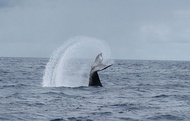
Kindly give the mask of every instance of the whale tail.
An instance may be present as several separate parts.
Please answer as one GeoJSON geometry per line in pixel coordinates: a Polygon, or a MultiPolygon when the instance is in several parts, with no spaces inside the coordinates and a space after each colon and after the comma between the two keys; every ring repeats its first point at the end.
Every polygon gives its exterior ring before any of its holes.
{"type": "Polygon", "coordinates": [[[113,65],[114,64],[110,64],[108,65],[102,64],[103,59],[102,54],[101,52],[100,55],[99,53],[95,59],[94,63],[92,65],[91,69],[91,73],[103,70],[113,65]]]}
{"type": "Polygon", "coordinates": [[[102,54],[101,52],[100,55],[99,53],[95,59],[94,63],[92,65],[90,73],[89,82],[89,86],[102,86],[102,85],[99,78],[98,71],[99,71],[103,70],[111,66],[112,64],[107,65],[103,64],[102,63],[103,59],[102,54]]]}

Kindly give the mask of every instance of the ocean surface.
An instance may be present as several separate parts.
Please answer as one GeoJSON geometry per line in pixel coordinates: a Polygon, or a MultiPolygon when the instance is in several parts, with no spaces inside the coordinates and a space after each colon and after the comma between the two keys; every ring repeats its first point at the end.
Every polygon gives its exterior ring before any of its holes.
{"type": "Polygon", "coordinates": [[[99,73],[103,87],[90,87],[86,86],[78,87],[42,87],[42,81],[44,72],[48,59],[44,58],[0,58],[0,120],[3,121],[81,121],[139,121],[190,121],[190,61],[158,61],[124,60],[116,60],[113,66],[99,73]]]}

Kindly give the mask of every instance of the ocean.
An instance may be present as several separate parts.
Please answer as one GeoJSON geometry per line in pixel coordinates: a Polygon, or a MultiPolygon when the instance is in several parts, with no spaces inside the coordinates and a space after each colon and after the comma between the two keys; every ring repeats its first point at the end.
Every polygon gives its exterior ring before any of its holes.
{"type": "Polygon", "coordinates": [[[0,120],[3,121],[99,121],[167,121],[190,121],[190,61],[160,61],[138,60],[116,60],[113,66],[103,71],[99,72],[99,74],[103,87],[90,87],[86,86],[72,87],[43,87],[42,82],[45,68],[49,59],[45,58],[0,58],[0,120]]]}

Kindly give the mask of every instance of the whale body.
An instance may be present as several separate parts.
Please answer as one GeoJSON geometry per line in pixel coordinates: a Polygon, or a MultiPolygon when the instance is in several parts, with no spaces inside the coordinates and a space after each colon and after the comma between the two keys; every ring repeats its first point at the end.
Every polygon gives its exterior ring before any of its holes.
{"type": "Polygon", "coordinates": [[[93,64],[90,71],[89,81],[89,85],[87,86],[102,86],[98,73],[98,71],[101,71],[113,65],[111,64],[108,65],[102,64],[103,59],[102,54],[103,53],[101,53],[97,55],[93,64]]]}

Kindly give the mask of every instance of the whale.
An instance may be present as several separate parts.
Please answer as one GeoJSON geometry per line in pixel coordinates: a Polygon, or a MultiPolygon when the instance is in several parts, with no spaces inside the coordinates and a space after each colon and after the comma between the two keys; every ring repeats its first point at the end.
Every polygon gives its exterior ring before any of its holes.
{"type": "Polygon", "coordinates": [[[103,86],[101,82],[99,77],[98,72],[104,70],[113,65],[114,64],[110,64],[106,65],[102,63],[103,60],[102,53],[101,53],[97,55],[94,62],[93,63],[91,67],[89,78],[89,82],[88,86],[93,86],[97,87],[98,86],[102,87],[103,86]]]}

